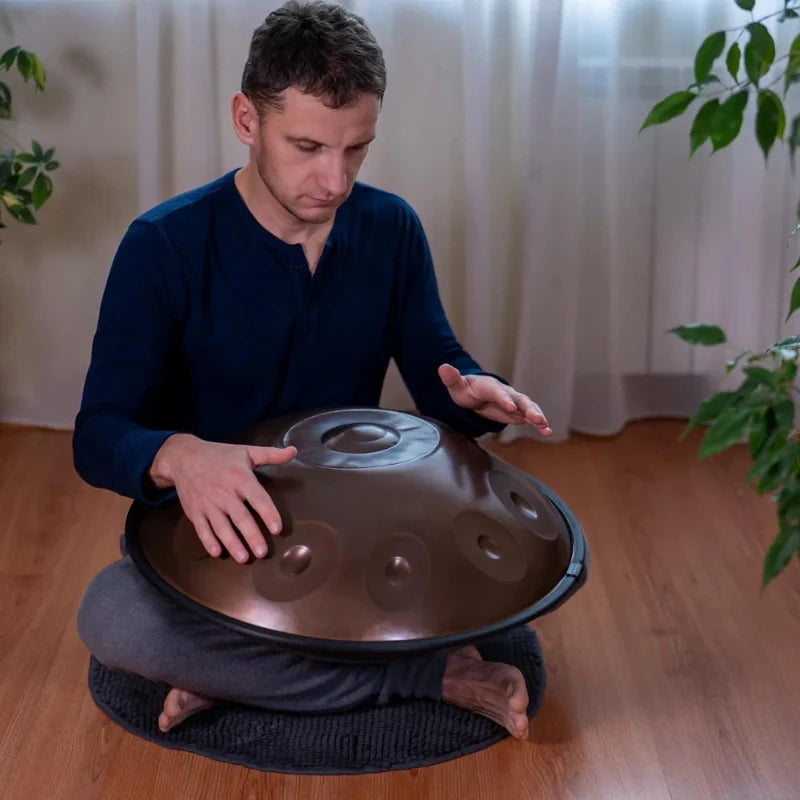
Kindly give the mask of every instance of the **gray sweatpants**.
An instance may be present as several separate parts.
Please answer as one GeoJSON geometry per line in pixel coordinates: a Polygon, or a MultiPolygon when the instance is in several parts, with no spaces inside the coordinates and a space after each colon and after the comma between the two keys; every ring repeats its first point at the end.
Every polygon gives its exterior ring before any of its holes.
{"type": "Polygon", "coordinates": [[[186,609],[166,597],[143,577],[128,555],[101,570],[86,589],[77,613],[78,632],[88,649],[104,666],[137,674],[210,697],[242,703],[278,711],[319,712],[343,710],[367,703],[385,704],[395,697],[404,698],[419,697],[440,700],[447,655],[443,652],[382,663],[347,664],[312,659],[285,651],[257,638],[230,629],[186,609]]]}

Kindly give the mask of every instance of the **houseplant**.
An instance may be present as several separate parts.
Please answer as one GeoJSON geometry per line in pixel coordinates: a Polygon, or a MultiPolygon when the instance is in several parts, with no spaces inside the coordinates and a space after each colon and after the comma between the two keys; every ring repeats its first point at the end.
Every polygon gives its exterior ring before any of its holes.
{"type": "MultiPolygon", "coordinates": [[[[30,150],[26,150],[5,133],[4,137],[16,145],[0,151],[0,228],[6,227],[3,220],[3,210],[18,221],[29,224],[35,224],[34,210],[38,210],[52,194],[52,181],[48,174],[60,166],[54,159],[54,148],[45,150],[36,140],[32,141],[30,150]]],[[[16,46],[5,51],[0,58],[0,72],[9,72],[16,66],[25,83],[31,80],[37,90],[44,90],[46,83],[46,75],[43,65],[35,54],[16,46]]],[[[0,79],[0,121],[12,117],[12,95],[8,84],[0,79]]]]}
{"type": "MultiPolygon", "coordinates": [[[[795,152],[800,145],[800,113],[789,122],[784,104],[793,85],[800,82],[800,34],[793,39],[788,53],[776,58],[776,41],[764,23],[768,20],[800,27],[800,0],[779,0],[783,8],[772,8],[759,19],[754,11],[756,0],[733,0],[743,11],[750,12],[749,21],[731,30],[717,31],[706,37],[697,51],[694,63],[694,83],[683,91],[673,93],[653,107],[640,129],[667,122],[697,107],[690,133],[690,157],[709,140],[714,153],[730,145],[740,134],[747,104],[755,102],[755,136],[766,158],[776,141],[788,143],[793,171],[795,152]]],[[[800,556],[800,430],[795,426],[796,386],[800,340],[799,335],[782,339],[762,351],[744,350],[725,361],[727,374],[737,370],[742,381],[734,391],[718,391],[703,402],[689,422],[686,432],[699,425],[708,425],[700,446],[700,457],[708,457],[746,439],[752,463],[747,478],[760,494],[769,494],[776,504],[777,534],[764,559],[762,585],[766,585],[784,569],[794,555],[800,556]]],[[[670,331],[692,345],[719,346],[727,341],[725,332],[715,324],[695,323],[677,326],[670,331]]],[[[789,300],[787,320],[800,308],[800,278],[795,279],[789,300]]],[[[800,258],[789,270],[800,268],[800,258]]],[[[800,232],[798,223],[791,236],[800,232]]],[[[800,221],[800,204],[796,215],[800,221]]]]}

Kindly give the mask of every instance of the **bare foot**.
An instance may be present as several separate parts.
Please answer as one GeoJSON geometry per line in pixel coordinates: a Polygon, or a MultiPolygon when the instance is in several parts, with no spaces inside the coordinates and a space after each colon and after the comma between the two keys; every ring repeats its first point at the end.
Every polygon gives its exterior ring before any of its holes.
{"type": "Polygon", "coordinates": [[[166,732],[179,724],[193,714],[205,709],[212,707],[217,704],[216,700],[178,688],[172,688],[167,695],[164,702],[163,709],[158,719],[158,727],[162,732],[166,732]]]}
{"type": "Polygon", "coordinates": [[[523,675],[517,667],[508,664],[483,661],[476,648],[472,645],[450,652],[443,680],[442,693],[445,701],[485,716],[506,728],[514,738],[523,740],[528,738],[529,723],[526,712],[529,700],[527,689],[523,675]]]}

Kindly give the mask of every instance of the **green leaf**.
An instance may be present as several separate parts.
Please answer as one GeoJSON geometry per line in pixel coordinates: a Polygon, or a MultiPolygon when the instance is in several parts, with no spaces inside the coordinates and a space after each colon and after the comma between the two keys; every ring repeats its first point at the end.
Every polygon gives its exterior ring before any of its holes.
{"type": "Polygon", "coordinates": [[[734,141],[740,132],[743,121],[743,113],[748,101],[749,93],[745,90],[733,94],[723,103],[717,109],[712,118],[711,125],[711,138],[714,152],[722,149],[734,141]]]}
{"type": "Polygon", "coordinates": [[[18,162],[27,163],[35,164],[39,163],[39,159],[31,153],[21,153],[16,157],[18,162]]]}
{"type": "Polygon", "coordinates": [[[756,414],[751,422],[751,426],[748,439],[748,445],[751,457],[754,461],[758,459],[771,441],[771,435],[776,428],[775,416],[772,407],[768,406],[756,414]]]}
{"type": "Polygon", "coordinates": [[[48,162],[52,160],[55,150],[54,148],[49,148],[43,155],[41,159],[42,162],[48,162]]]}
{"type": "Polygon", "coordinates": [[[32,53],[28,53],[29,58],[31,61],[31,75],[37,88],[40,90],[44,90],[46,83],[46,73],[42,62],[32,53]]]}
{"type": "Polygon", "coordinates": [[[20,50],[17,57],[17,67],[26,82],[31,77],[33,68],[33,62],[29,53],[24,50],[20,50]]]}
{"type": "Polygon", "coordinates": [[[759,495],[773,491],[786,482],[791,475],[797,463],[797,459],[800,452],[800,446],[795,442],[787,445],[785,436],[783,436],[783,445],[767,468],[762,471],[757,487],[759,495]]]}
{"type": "Polygon", "coordinates": [[[786,318],[786,322],[791,316],[800,306],[800,278],[797,278],[793,287],[790,300],[790,307],[786,318]]]}
{"type": "Polygon", "coordinates": [[[793,476],[791,481],[788,481],[786,486],[782,489],[778,496],[778,513],[784,523],[792,523],[800,521],[800,482],[798,482],[797,476],[793,476]]]}
{"type": "Polygon", "coordinates": [[[785,116],[783,105],[774,93],[766,91],[760,91],[757,98],[758,108],[756,120],[756,136],[766,161],[770,150],[775,141],[776,137],[780,138],[779,131],[785,127],[785,116]]]}
{"type": "Polygon", "coordinates": [[[726,337],[724,332],[719,326],[700,323],[696,323],[688,325],[675,327],[667,331],[675,334],[688,343],[709,346],[720,344],[726,342],[726,337]]]}
{"type": "Polygon", "coordinates": [[[774,410],[778,426],[785,429],[787,437],[793,426],[795,415],[795,407],[793,401],[787,397],[779,402],[774,408],[774,410]]]}
{"type": "Polygon", "coordinates": [[[702,106],[695,118],[691,129],[690,136],[691,149],[690,150],[690,157],[700,148],[711,135],[711,121],[714,114],[719,106],[719,100],[715,98],[709,101],[702,106]]]}
{"type": "Polygon", "coordinates": [[[771,100],[778,112],[778,119],[777,138],[782,140],[785,133],[786,125],[786,116],[783,103],[778,95],[770,89],[765,89],[760,91],[758,101],[759,103],[771,100]],[[762,102],[762,94],[765,99],[762,102]]]}
{"type": "Polygon", "coordinates": [[[786,68],[784,84],[784,94],[785,96],[791,85],[800,81],[800,34],[794,40],[790,48],[788,63],[786,68]]]}
{"type": "Polygon", "coordinates": [[[694,66],[695,79],[699,85],[709,76],[715,60],[724,52],[726,41],[726,35],[724,31],[719,31],[708,36],[701,45],[696,54],[694,66]]]}
{"type": "Polygon", "coordinates": [[[701,444],[699,452],[700,458],[705,458],[720,452],[735,444],[739,443],[746,435],[755,412],[753,408],[748,407],[743,409],[733,409],[729,412],[721,414],[717,419],[708,429],[701,444]]]}
{"type": "Polygon", "coordinates": [[[732,46],[729,49],[726,59],[726,65],[729,73],[734,81],[738,82],[738,73],[741,61],[741,51],[738,42],[734,42],[732,46]]]}
{"type": "Polygon", "coordinates": [[[747,11],[751,11],[753,8],[756,0],[735,0],[737,6],[747,11]]]}
{"type": "Polygon", "coordinates": [[[9,210],[13,208],[25,205],[24,198],[20,195],[22,194],[12,190],[3,190],[0,194],[0,199],[2,202],[9,210]]]}
{"type": "Polygon", "coordinates": [[[796,357],[794,357],[790,360],[784,360],[781,364],[779,370],[782,382],[787,385],[793,383],[797,375],[798,365],[796,357]]]}
{"type": "Polygon", "coordinates": [[[758,84],[759,80],[768,72],[775,58],[775,43],[767,28],[761,23],[756,22],[748,25],[747,29],[750,34],[750,39],[744,50],[745,71],[752,82],[758,84]]]}
{"type": "Polygon", "coordinates": [[[5,187],[12,174],[13,161],[9,159],[5,159],[0,160],[0,187],[5,187]]]}
{"type": "Polygon", "coordinates": [[[26,224],[36,224],[36,221],[31,211],[25,206],[17,206],[8,208],[10,214],[17,220],[26,224]]]}
{"type": "Polygon", "coordinates": [[[4,119],[10,117],[11,109],[11,93],[9,87],[4,82],[0,82],[0,115],[1,113],[4,119]]]}
{"type": "Polygon", "coordinates": [[[31,166],[24,170],[17,178],[17,188],[21,188],[29,184],[35,177],[38,171],[38,166],[31,166]]]}
{"type": "Polygon", "coordinates": [[[800,14],[793,9],[788,9],[787,7],[779,18],[779,21],[782,22],[788,19],[800,18],[800,14]]]}
{"type": "Polygon", "coordinates": [[[682,435],[683,436],[694,428],[702,425],[706,425],[714,421],[723,411],[737,401],[741,396],[738,392],[719,392],[705,399],[701,404],[698,409],[689,421],[688,426],[682,435]]]}
{"type": "Polygon", "coordinates": [[[792,166],[792,170],[794,171],[795,165],[795,152],[800,145],[800,114],[793,119],[789,136],[788,141],[790,149],[790,154],[792,166]]]}
{"type": "Polygon", "coordinates": [[[767,553],[764,561],[762,585],[764,587],[784,569],[800,545],[800,527],[796,526],[789,527],[781,526],[779,534],[772,544],[767,553]]]}
{"type": "Polygon", "coordinates": [[[42,160],[43,154],[43,148],[37,140],[32,140],[32,151],[33,155],[38,159],[36,160],[42,160]]]}
{"type": "Polygon", "coordinates": [[[35,180],[32,195],[32,200],[34,207],[38,210],[52,194],[52,181],[47,175],[40,173],[35,180]]]}
{"type": "MultiPolygon", "coordinates": [[[[787,337],[779,341],[773,345],[774,348],[793,347],[800,347],[800,335],[794,335],[796,336],[787,337]]],[[[800,265],[800,259],[797,264],[800,265]]]]}
{"type": "Polygon", "coordinates": [[[0,58],[0,69],[6,70],[10,70],[21,48],[18,45],[5,51],[0,58]]]}
{"type": "Polygon", "coordinates": [[[778,391],[781,389],[779,376],[773,371],[760,367],[748,366],[742,370],[754,383],[764,385],[774,391],[778,391]]]}
{"type": "Polygon", "coordinates": [[[45,167],[48,171],[51,171],[57,169],[60,165],[58,161],[53,160],[48,162],[45,167]]]}
{"type": "Polygon", "coordinates": [[[791,426],[779,426],[775,420],[775,413],[773,407],[768,407],[762,418],[751,427],[749,445],[753,463],[746,477],[747,482],[751,482],[769,475],[774,479],[777,466],[783,464],[783,452],[786,447],[788,437],[791,431],[791,426]]]}
{"type": "Polygon", "coordinates": [[[640,132],[650,126],[666,122],[678,116],[684,112],[688,106],[697,96],[694,92],[682,91],[672,94],[654,106],[640,129],[640,132]]]}

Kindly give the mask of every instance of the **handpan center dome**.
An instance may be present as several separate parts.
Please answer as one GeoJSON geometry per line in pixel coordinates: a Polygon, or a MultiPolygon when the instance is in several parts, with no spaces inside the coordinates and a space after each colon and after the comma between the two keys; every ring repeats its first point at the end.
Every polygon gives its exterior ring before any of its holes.
{"type": "Polygon", "coordinates": [[[393,429],[380,425],[355,423],[338,426],[326,432],[322,437],[322,443],[331,450],[342,453],[373,453],[388,449],[396,445],[400,440],[400,434],[393,429]]]}
{"type": "Polygon", "coordinates": [[[307,464],[338,469],[368,469],[393,466],[425,458],[439,446],[440,434],[436,427],[426,420],[412,415],[373,409],[363,409],[355,420],[347,409],[324,412],[308,416],[289,428],[283,437],[282,446],[295,446],[299,452],[297,458],[307,464]]]}

